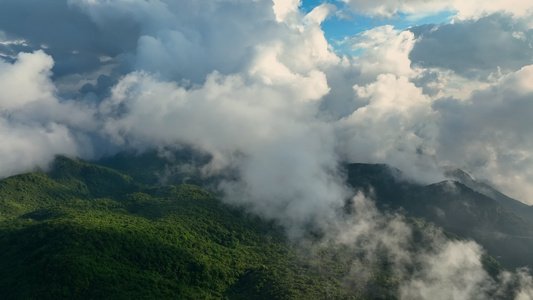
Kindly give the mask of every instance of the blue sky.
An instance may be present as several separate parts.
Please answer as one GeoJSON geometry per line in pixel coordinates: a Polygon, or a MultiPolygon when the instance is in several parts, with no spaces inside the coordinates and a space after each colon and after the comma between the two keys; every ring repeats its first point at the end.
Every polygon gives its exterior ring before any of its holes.
{"type": "MultiPolygon", "coordinates": [[[[334,46],[337,46],[336,51],[342,53],[349,52],[349,50],[337,45],[336,41],[341,41],[346,37],[351,37],[357,34],[379,26],[391,25],[400,30],[404,30],[410,27],[425,24],[432,24],[449,23],[456,12],[452,11],[442,11],[435,14],[425,16],[418,18],[401,13],[392,18],[374,18],[360,14],[357,14],[346,9],[342,13],[350,18],[340,18],[334,15],[325,20],[321,26],[329,43],[334,46]]],[[[340,1],[306,0],[302,0],[302,4],[300,8],[304,13],[307,13],[317,6],[323,3],[331,3],[341,10],[345,4],[340,1]]]]}

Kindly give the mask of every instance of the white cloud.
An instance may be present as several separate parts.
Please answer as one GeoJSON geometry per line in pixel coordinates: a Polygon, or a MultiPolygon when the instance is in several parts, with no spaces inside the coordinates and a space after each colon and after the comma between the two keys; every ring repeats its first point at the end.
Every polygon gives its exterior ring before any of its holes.
{"type": "Polygon", "coordinates": [[[31,53],[20,53],[13,64],[0,61],[0,122],[0,136],[3,140],[0,144],[0,177],[10,176],[18,173],[30,171],[37,167],[46,168],[50,160],[58,153],[78,155],[78,142],[72,135],[67,126],[58,123],[46,116],[46,111],[52,111],[60,105],[55,97],[55,88],[50,77],[53,64],[52,58],[41,51],[31,53]],[[34,110],[35,107],[44,109],[34,110]]]}
{"type": "MultiPolygon", "coordinates": [[[[345,41],[363,53],[356,58],[341,58],[332,53],[319,24],[335,9],[330,5],[321,5],[306,16],[300,14],[297,1],[277,2],[261,1],[250,3],[224,1],[208,4],[201,2],[180,6],[160,1],[152,6],[142,2],[119,3],[71,1],[71,6],[83,8],[99,26],[108,28],[116,15],[141,28],[136,48],[128,59],[133,68],[158,73],[156,77],[146,75],[156,84],[159,77],[166,85],[176,80],[185,84],[172,87],[188,95],[203,95],[200,91],[207,91],[230,90],[239,91],[230,97],[262,99],[262,106],[238,101],[238,108],[232,107],[235,103],[218,109],[230,117],[246,109],[255,110],[265,119],[274,118],[272,109],[279,113],[284,109],[301,117],[300,109],[318,114],[315,104],[299,106],[296,100],[318,102],[333,116],[350,116],[334,127],[342,128],[342,155],[356,161],[386,162],[416,174],[418,169],[428,169],[432,165],[454,162],[442,151],[445,147],[439,144],[446,137],[438,137],[446,129],[435,129],[443,124],[431,106],[435,98],[453,95],[468,99],[471,92],[488,86],[502,75],[492,76],[493,68],[504,72],[511,72],[527,60],[527,55],[519,59],[514,55],[499,57],[500,50],[489,52],[481,46],[490,41],[505,50],[524,48],[522,44],[511,44],[504,42],[521,43],[525,41],[515,38],[518,27],[528,37],[525,25],[499,14],[473,21],[458,22],[426,32],[417,40],[413,31],[399,31],[390,26],[376,27],[345,41]],[[479,50],[470,53],[475,57],[487,57],[483,61],[468,59],[453,66],[448,63],[457,61],[454,55],[437,55],[439,51],[464,52],[443,46],[453,34],[445,34],[451,27],[453,32],[470,32],[463,41],[458,41],[455,46],[466,45],[479,50]],[[428,65],[439,75],[423,84],[424,89],[418,89],[412,83],[426,80],[428,65]],[[488,70],[483,77],[486,82],[474,81],[464,76],[482,69],[488,70]],[[501,28],[497,41],[485,38],[490,28],[501,28]],[[429,42],[436,43],[435,49],[427,46],[429,42]],[[411,66],[412,59],[417,63],[416,68],[411,66]],[[355,95],[350,87],[356,85],[355,95]],[[293,103],[289,107],[283,101],[293,103]],[[193,85],[186,83],[192,79],[193,85]]],[[[119,140],[118,132],[136,132],[134,137],[127,137],[128,143],[151,144],[163,141],[169,143],[179,137],[171,135],[160,139],[155,139],[164,126],[140,128],[127,124],[123,120],[107,125],[107,132],[119,140]]],[[[215,145],[198,147],[221,153],[215,156],[223,160],[230,160],[229,153],[244,146],[230,138],[220,151],[215,145]]],[[[211,131],[195,129],[194,134],[184,140],[189,143],[202,144],[201,132],[211,138],[211,131]]],[[[228,124],[227,128],[246,127],[249,120],[236,118],[237,125],[228,124]]],[[[215,128],[216,138],[228,136],[224,128],[215,128]]],[[[149,120],[151,108],[146,104],[143,120],[149,120]]],[[[214,110],[214,106],[203,106],[204,111],[214,110]]],[[[176,107],[172,113],[180,114],[182,107],[176,107]]],[[[160,98],[165,98],[164,94],[153,92],[160,98]]],[[[253,141],[252,134],[243,134],[253,141]]],[[[418,3],[408,3],[415,9],[418,3]]]]}
{"type": "Polygon", "coordinates": [[[292,15],[293,16],[298,16],[298,8],[301,4],[301,0],[273,0],[274,5],[273,6],[273,10],[276,16],[276,20],[279,22],[283,22],[288,20],[287,19],[292,15]]]}
{"type": "Polygon", "coordinates": [[[51,123],[45,127],[37,126],[36,127],[17,124],[11,124],[6,120],[0,117],[0,134],[2,137],[2,142],[0,146],[0,154],[3,158],[0,164],[0,177],[4,177],[25,172],[33,171],[37,167],[44,169],[48,168],[48,163],[53,160],[56,154],[77,155],[78,151],[77,141],[75,141],[66,127],[53,123],[51,123]]]}
{"type": "Polygon", "coordinates": [[[344,42],[350,43],[353,50],[362,50],[362,54],[358,58],[357,64],[361,71],[363,81],[374,80],[378,74],[394,74],[398,76],[411,76],[413,72],[409,55],[415,44],[414,34],[408,31],[395,30],[393,26],[388,25],[377,27],[363,32],[344,42]]]}
{"type": "Polygon", "coordinates": [[[364,0],[341,0],[350,6],[355,12],[380,17],[391,17],[396,15],[399,13],[413,14],[428,13],[432,13],[451,8],[451,1],[433,1],[411,0],[400,0],[402,1],[388,0],[370,1],[364,0]]]}
{"type": "Polygon", "coordinates": [[[337,11],[337,7],[331,4],[325,3],[316,7],[304,17],[304,22],[308,23],[312,23],[321,24],[325,19],[337,11]]]}
{"type": "Polygon", "coordinates": [[[0,110],[12,110],[34,101],[49,101],[54,98],[55,87],[49,77],[51,74],[50,70],[53,66],[53,62],[52,58],[41,51],[32,54],[28,53],[20,53],[17,58],[16,62],[12,64],[6,62],[0,61],[0,89],[3,93],[0,93],[0,110]]]}
{"type": "Polygon", "coordinates": [[[405,77],[398,77],[392,74],[383,74],[378,76],[376,82],[363,86],[354,85],[356,96],[367,100],[367,104],[357,109],[350,115],[339,121],[337,126],[339,137],[339,152],[343,154],[347,161],[354,161],[372,163],[386,162],[404,171],[411,176],[423,178],[424,183],[435,179],[435,175],[417,176],[420,171],[433,169],[435,156],[434,141],[437,131],[434,121],[436,116],[430,107],[431,99],[405,77]]]}
{"type": "Polygon", "coordinates": [[[105,124],[105,132],[116,142],[142,149],[146,145],[167,145],[184,144],[193,145],[196,149],[212,154],[214,158],[204,171],[214,172],[227,168],[236,169],[241,176],[238,182],[225,182],[221,186],[227,194],[227,201],[250,205],[253,211],[266,217],[279,220],[295,233],[302,229],[306,220],[317,218],[317,214],[331,213],[329,206],[343,199],[344,188],[334,171],[337,162],[333,149],[334,142],[327,126],[314,120],[318,107],[317,100],[329,91],[324,74],[316,71],[307,76],[291,73],[288,68],[275,60],[270,51],[265,51],[248,78],[245,74],[226,76],[215,72],[208,76],[204,85],[191,89],[186,89],[172,82],[162,82],[145,73],[132,73],[125,77],[113,90],[112,96],[101,104],[100,113],[109,117],[105,124]],[[117,110],[124,110],[123,114],[113,115],[117,110]]]}
{"type": "Polygon", "coordinates": [[[533,78],[533,65],[528,65],[516,72],[506,75],[488,88],[476,91],[470,98],[462,101],[451,99],[444,99],[437,101],[434,105],[435,109],[442,115],[439,138],[441,158],[456,162],[460,165],[478,172],[480,176],[490,180],[509,194],[528,203],[533,203],[531,197],[533,191],[529,182],[533,181],[533,174],[530,170],[533,162],[533,155],[530,150],[533,145],[533,136],[529,130],[530,119],[533,114],[533,104],[530,100],[533,94],[533,90],[530,83],[533,78]]]}
{"type": "Polygon", "coordinates": [[[360,13],[372,16],[385,17],[392,17],[401,13],[420,17],[432,14],[446,10],[458,12],[456,17],[460,19],[476,18],[496,12],[503,12],[512,14],[518,17],[526,17],[533,13],[533,5],[531,1],[523,0],[515,0],[507,1],[493,0],[480,2],[471,0],[428,0],[380,0],[376,1],[362,0],[341,0],[352,8],[355,13],[360,13]]]}

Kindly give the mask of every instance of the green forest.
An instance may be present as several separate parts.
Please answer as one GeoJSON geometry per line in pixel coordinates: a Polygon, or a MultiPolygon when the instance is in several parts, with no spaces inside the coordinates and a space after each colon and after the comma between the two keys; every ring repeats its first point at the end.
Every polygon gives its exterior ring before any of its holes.
{"type": "Polygon", "coordinates": [[[29,173],[0,180],[0,289],[3,299],[293,299],[305,297],[316,299],[365,299],[365,295],[385,299],[393,297],[391,286],[396,284],[395,279],[381,265],[368,265],[376,271],[373,282],[363,289],[355,290],[342,281],[348,269],[346,261],[335,257],[333,250],[325,248],[306,253],[296,243],[288,241],[280,227],[222,203],[216,196],[197,186],[187,184],[176,186],[151,186],[135,182],[132,178],[111,169],[79,160],[58,157],[51,171],[29,173]]]}
{"type": "MultiPolygon", "coordinates": [[[[351,248],[319,242],[321,237],[312,232],[302,239],[288,239],[283,228],[272,221],[266,221],[239,208],[226,205],[215,195],[196,185],[188,183],[173,185],[155,184],[154,169],[161,167],[156,160],[135,164],[126,164],[117,159],[113,161],[117,169],[123,168],[123,173],[111,168],[77,159],[58,156],[49,170],[18,175],[0,180],[0,289],[3,299],[302,299],[398,299],[397,291],[402,279],[393,272],[387,259],[367,260],[351,248]],[[365,277],[364,284],[357,284],[360,276],[365,277]],[[354,261],[360,268],[355,270],[354,274],[354,261]]],[[[426,247],[422,232],[436,230],[435,225],[414,216],[403,217],[414,233],[412,249],[426,247]]],[[[495,279],[503,269],[497,260],[487,254],[483,258],[484,267],[495,279]]],[[[365,184],[361,173],[354,173],[355,164],[350,170],[352,179],[365,184]]],[[[456,234],[445,232],[446,239],[461,240],[456,234]]],[[[387,184],[379,190],[397,193],[387,184]]],[[[172,182],[184,182],[178,175],[172,182]]]]}

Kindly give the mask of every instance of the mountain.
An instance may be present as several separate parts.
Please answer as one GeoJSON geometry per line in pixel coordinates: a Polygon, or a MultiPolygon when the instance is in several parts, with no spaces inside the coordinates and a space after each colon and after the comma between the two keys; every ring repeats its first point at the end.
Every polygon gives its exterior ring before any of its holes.
{"type": "Polygon", "coordinates": [[[110,157],[104,157],[93,163],[113,169],[128,175],[132,177],[135,181],[150,185],[181,184],[186,183],[204,186],[208,185],[213,180],[207,180],[201,176],[199,169],[210,161],[211,157],[198,152],[192,149],[185,147],[185,148],[168,151],[147,150],[139,153],[131,151],[120,152],[110,157]]]}
{"type": "Polygon", "coordinates": [[[222,203],[216,196],[197,186],[186,184],[175,186],[155,186],[137,182],[132,177],[112,169],[80,160],[59,156],[47,173],[38,172],[23,174],[0,180],[0,288],[2,299],[270,299],[324,298],[325,293],[332,299],[358,298],[362,295],[379,295],[384,299],[393,299],[393,274],[388,273],[378,264],[369,263],[368,267],[383,275],[373,279],[363,288],[355,289],[344,284],[341,279],[349,273],[349,264],[344,260],[330,256],[331,249],[303,255],[302,248],[286,239],[280,227],[222,203]]]}
{"type": "Polygon", "coordinates": [[[375,198],[377,204],[382,210],[400,212],[408,216],[421,219],[433,223],[454,234],[475,240],[486,248],[492,256],[499,258],[503,265],[511,268],[523,266],[533,266],[533,258],[529,253],[533,246],[533,217],[529,217],[529,212],[521,213],[515,211],[520,208],[527,210],[528,206],[506,196],[489,186],[475,182],[470,176],[466,177],[464,172],[455,171],[452,175],[463,182],[450,180],[428,185],[423,185],[405,180],[400,171],[383,164],[360,164],[356,163],[346,165],[346,171],[349,184],[354,188],[358,189],[375,198]],[[482,188],[484,193],[477,192],[482,188]]]}
{"type": "Polygon", "coordinates": [[[460,169],[455,168],[451,168],[445,172],[446,176],[463,184],[475,191],[480,193],[497,201],[503,206],[514,213],[525,218],[529,220],[533,220],[533,206],[527,205],[515,199],[511,198],[507,196],[490,186],[484,183],[477,182],[467,173],[460,169]]]}
{"type": "MultiPolygon", "coordinates": [[[[279,226],[222,203],[217,196],[190,182],[211,184],[218,179],[202,179],[189,169],[181,173],[179,167],[169,171],[166,181],[179,185],[164,185],[159,177],[169,168],[168,159],[153,154],[120,154],[113,159],[102,160],[106,166],[58,155],[48,172],[33,172],[0,180],[0,289],[3,299],[297,299],[395,299],[402,279],[392,269],[385,253],[375,260],[360,258],[355,250],[336,245],[308,242],[320,239],[311,232],[305,240],[289,240],[279,226]],[[352,269],[357,258],[357,270],[352,269]]],[[[382,211],[400,212],[406,216],[403,220],[413,231],[415,237],[422,237],[442,226],[449,240],[462,239],[458,235],[479,240],[493,256],[502,256],[500,261],[509,267],[522,262],[530,245],[527,236],[532,232],[529,221],[513,213],[491,198],[481,194],[458,182],[448,181],[425,186],[403,180],[400,171],[384,165],[352,164],[346,166],[347,180],[353,187],[373,196],[382,211]],[[507,253],[518,253],[518,261],[507,259],[507,253]],[[492,238],[492,231],[497,231],[499,239],[492,238]]],[[[495,279],[502,270],[500,263],[488,255],[483,255],[483,266],[495,279]]],[[[414,249],[427,247],[424,238],[415,238],[409,247],[414,249]]],[[[188,164],[186,155],[180,160],[173,156],[173,161],[188,164]]],[[[411,276],[414,269],[401,276],[411,276]]]]}

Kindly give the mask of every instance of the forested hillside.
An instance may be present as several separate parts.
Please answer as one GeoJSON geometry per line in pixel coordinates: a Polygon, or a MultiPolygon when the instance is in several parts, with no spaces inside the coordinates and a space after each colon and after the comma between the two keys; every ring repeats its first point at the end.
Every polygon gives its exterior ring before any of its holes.
{"type": "Polygon", "coordinates": [[[224,204],[212,194],[192,185],[154,187],[134,182],[132,178],[111,169],[58,156],[51,171],[47,173],[38,172],[15,176],[0,181],[0,287],[3,299],[291,299],[304,297],[342,299],[351,297],[359,299],[369,295],[380,298],[392,298],[396,282],[385,266],[369,262],[367,267],[375,271],[376,275],[367,286],[355,289],[342,281],[349,270],[346,258],[341,258],[333,248],[304,249],[285,239],[283,230],[275,225],[224,204]]]}
{"type": "MultiPolygon", "coordinates": [[[[517,253],[515,258],[499,260],[510,266],[527,260],[527,244],[522,244],[526,239],[510,239],[508,244],[501,245],[486,233],[496,231],[509,236],[524,236],[530,234],[530,222],[510,212],[495,201],[460,184],[446,182],[425,186],[399,179],[398,172],[384,165],[351,164],[346,166],[348,182],[356,189],[373,196],[381,212],[374,216],[371,206],[360,212],[353,211],[354,200],[348,200],[339,218],[364,218],[369,215],[376,227],[353,244],[333,241],[324,233],[311,228],[300,237],[289,239],[281,226],[248,213],[246,209],[225,204],[215,195],[197,186],[189,184],[161,185],[155,170],[165,167],[164,160],[148,155],[131,159],[133,164],[122,164],[122,170],[143,181],[112,169],[77,159],[58,156],[49,170],[18,175],[0,181],[0,287],[3,299],[299,299],[397,299],[402,286],[418,277],[425,264],[439,258],[438,253],[451,242],[474,238],[490,250],[480,258],[484,270],[497,282],[504,270],[495,256],[499,253],[517,253]],[[411,230],[408,240],[400,241],[402,250],[387,244],[387,222],[399,222],[411,230]],[[413,256],[410,263],[403,265],[396,251],[408,251],[413,256]],[[150,160],[154,165],[143,169],[139,166],[150,160]],[[447,230],[441,236],[439,226],[447,230]],[[375,248],[367,247],[375,242],[375,248]]],[[[507,292],[493,291],[495,299],[512,299],[515,295],[507,280],[507,292]]],[[[191,174],[175,174],[172,183],[178,183],[191,174]]],[[[107,163],[121,166],[120,159],[107,163]]],[[[215,183],[217,178],[208,179],[201,182],[215,183]]]]}

